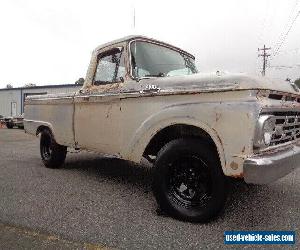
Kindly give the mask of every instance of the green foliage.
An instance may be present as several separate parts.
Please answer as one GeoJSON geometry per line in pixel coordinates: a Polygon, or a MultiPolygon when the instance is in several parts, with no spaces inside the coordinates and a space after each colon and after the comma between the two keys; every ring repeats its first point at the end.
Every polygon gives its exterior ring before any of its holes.
{"type": "Polygon", "coordinates": [[[295,85],[297,85],[299,89],[300,87],[300,79],[299,77],[296,81],[295,79],[295,85]]]}
{"type": "Polygon", "coordinates": [[[74,83],[76,84],[83,85],[84,83],[84,78],[80,78],[74,83]]]}

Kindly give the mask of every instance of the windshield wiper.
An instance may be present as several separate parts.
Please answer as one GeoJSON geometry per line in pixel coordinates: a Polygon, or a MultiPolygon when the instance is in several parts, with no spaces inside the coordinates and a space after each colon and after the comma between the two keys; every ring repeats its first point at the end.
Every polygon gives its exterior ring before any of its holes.
{"type": "Polygon", "coordinates": [[[145,79],[149,79],[157,77],[163,77],[167,76],[163,73],[158,73],[157,75],[153,74],[150,74],[137,78],[136,79],[138,83],[139,81],[145,79]]]}
{"type": "Polygon", "coordinates": [[[150,79],[155,77],[153,76],[142,76],[144,77],[135,78],[138,83],[140,80],[146,79],[150,79]]]}
{"type": "Polygon", "coordinates": [[[155,74],[144,75],[146,76],[144,77],[165,77],[166,76],[165,73],[159,72],[161,73],[155,74]]]}

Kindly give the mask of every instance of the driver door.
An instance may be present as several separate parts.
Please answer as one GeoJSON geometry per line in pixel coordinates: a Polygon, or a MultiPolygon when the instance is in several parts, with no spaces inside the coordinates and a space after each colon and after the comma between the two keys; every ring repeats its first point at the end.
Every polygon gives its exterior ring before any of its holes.
{"type": "Polygon", "coordinates": [[[123,47],[116,47],[101,51],[97,58],[97,64],[94,75],[92,85],[87,92],[79,94],[75,97],[74,127],[75,135],[75,140],[78,147],[84,149],[88,149],[103,153],[112,154],[118,154],[120,151],[121,138],[120,113],[120,100],[119,96],[121,84],[121,80],[125,73],[124,51],[123,47]]]}

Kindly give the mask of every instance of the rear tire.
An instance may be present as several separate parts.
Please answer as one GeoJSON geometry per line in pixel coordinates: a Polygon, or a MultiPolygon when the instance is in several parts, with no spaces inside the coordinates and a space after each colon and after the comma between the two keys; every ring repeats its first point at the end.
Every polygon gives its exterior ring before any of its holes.
{"type": "Polygon", "coordinates": [[[168,143],[159,151],[155,165],[155,169],[153,185],[153,191],[156,199],[162,211],[175,218],[186,221],[195,222],[207,222],[214,218],[224,207],[226,199],[226,182],[219,159],[218,155],[214,147],[207,143],[196,139],[177,139],[168,143]]]}
{"type": "Polygon", "coordinates": [[[65,160],[67,152],[67,147],[65,146],[60,145],[56,143],[52,134],[48,129],[46,129],[41,132],[40,143],[40,152],[42,160],[44,164],[47,168],[58,168],[62,166],[65,160]]]}
{"type": "Polygon", "coordinates": [[[6,127],[9,129],[12,129],[14,127],[12,123],[6,123],[6,127]]]}

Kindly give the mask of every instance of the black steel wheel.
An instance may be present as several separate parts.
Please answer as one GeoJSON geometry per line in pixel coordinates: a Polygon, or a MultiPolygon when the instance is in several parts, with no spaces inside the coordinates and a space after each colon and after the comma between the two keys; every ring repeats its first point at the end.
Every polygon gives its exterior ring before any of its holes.
{"type": "Polygon", "coordinates": [[[170,170],[169,175],[167,180],[168,182],[169,196],[174,199],[175,202],[187,208],[199,206],[205,206],[206,202],[211,198],[212,184],[210,170],[205,162],[197,156],[191,154],[183,157],[179,156],[178,159],[174,158],[169,164],[170,170]]]}
{"type": "Polygon", "coordinates": [[[41,132],[40,143],[40,152],[42,160],[44,164],[47,168],[59,168],[64,163],[66,156],[67,151],[67,147],[60,145],[56,143],[51,132],[47,129],[46,129],[41,132]]]}
{"type": "Polygon", "coordinates": [[[6,126],[8,129],[12,129],[14,127],[13,123],[9,122],[8,123],[7,121],[6,126]]]}
{"type": "Polygon", "coordinates": [[[155,171],[153,185],[153,189],[155,197],[161,209],[171,216],[182,220],[194,222],[205,222],[210,220],[218,214],[224,206],[226,199],[225,177],[224,177],[218,156],[214,147],[207,143],[196,139],[179,139],[170,142],[161,149],[155,163],[155,171]]]}

